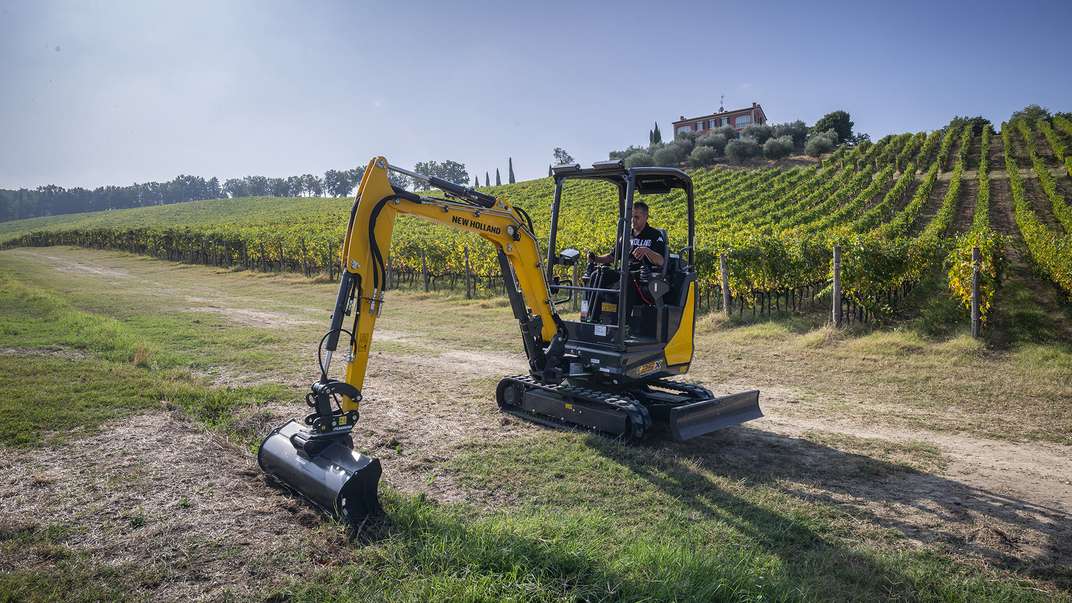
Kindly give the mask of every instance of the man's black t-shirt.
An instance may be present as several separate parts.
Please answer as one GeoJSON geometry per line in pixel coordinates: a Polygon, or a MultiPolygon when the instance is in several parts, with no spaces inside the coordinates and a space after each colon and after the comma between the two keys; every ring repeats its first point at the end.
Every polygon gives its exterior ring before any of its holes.
{"type": "MultiPolygon", "coordinates": [[[[632,239],[631,243],[633,248],[640,247],[644,247],[649,248],[656,253],[664,256],[667,244],[661,233],[647,224],[640,233],[634,234],[630,228],[632,239]]],[[[630,270],[639,270],[643,264],[653,268],[654,264],[645,257],[642,262],[631,256],[629,267],[630,270]]],[[[622,244],[620,242],[615,248],[614,253],[616,259],[622,244]]]]}

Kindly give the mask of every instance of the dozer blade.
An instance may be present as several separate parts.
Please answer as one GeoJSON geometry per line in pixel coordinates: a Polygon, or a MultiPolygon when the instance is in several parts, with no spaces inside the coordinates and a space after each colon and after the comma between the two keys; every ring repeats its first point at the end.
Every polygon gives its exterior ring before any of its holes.
{"type": "Polygon", "coordinates": [[[371,515],[383,513],[378,498],[378,483],[382,472],[379,460],[357,452],[351,447],[349,437],[338,438],[328,443],[309,441],[309,431],[296,421],[292,420],[269,434],[261,444],[258,454],[258,463],[264,471],[326,511],[355,527],[371,515]]]}
{"type": "Polygon", "coordinates": [[[759,403],[759,390],[752,390],[744,392],[717,397],[672,408],[669,417],[669,425],[673,439],[677,441],[685,441],[714,431],[746,422],[763,416],[759,403]]]}

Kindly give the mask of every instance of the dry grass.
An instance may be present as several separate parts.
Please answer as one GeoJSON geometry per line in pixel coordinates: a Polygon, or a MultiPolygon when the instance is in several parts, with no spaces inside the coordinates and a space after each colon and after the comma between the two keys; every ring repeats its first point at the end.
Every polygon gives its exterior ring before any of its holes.
{"type": "Polygon", "coordinates": [[[353,561],[356,551],[347,544],[344,529],[323,520],[301,502],[269,485],[246,452],[190,422],[178,411],[138,415],[106,426],[100,433],[74,442],[62,449],[0,450],[0,491],[8,493],[0,519],[4,531],[40,531],[55,526],[71,526],[70,530],[27,555],[2,555],[0,562],[6,572],[54,572],[49,552],[58,549],[66,556],[81,558],[82,570],[90,579],[116,579],[128,595],[160,601],[218,600],[228,594],[246,599],[308,575],[317,568],[353,561]],[[123,570],[119,577],[109,575],[108,566],[123,570]]]}

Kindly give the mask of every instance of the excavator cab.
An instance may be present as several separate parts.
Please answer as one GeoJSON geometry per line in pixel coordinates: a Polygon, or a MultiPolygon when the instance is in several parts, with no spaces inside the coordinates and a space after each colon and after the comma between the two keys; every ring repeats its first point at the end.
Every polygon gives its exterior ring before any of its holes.
{"type": "Polygon", "coordinates": [[[640,439],[653,430],[666,430],[674,440],[682,441],[761,417],[758,390],[718,395],[704,387],[670,378],[687,373],[693,358],[697,295],[696,290],[694,193],[690,176],[678,169],[659,167],[626,168],[621,161],[606,161],[583,170],[578,164],[553,168],[555,186],[544,274],[556,308],[580,296],[582,312],[578,320],[558,319],[561,335],[554,379],[521,377],[504,379],[496,390],[501,409],[540,422],[574,425],[629,439],[640,439]],[[589,264],[584,276],[565,283],[557,273],[577,263],[581,254],[575,249],[557,249],[564,184],[571,180],[594,180],[612,183],[617,191],[617,259],[632,256],[631,218],[636,195],[664,195],[671,200],[685,204],[686,242],[676,254],[672,251],[679,242],[668,241],[661,266],[629,272],[627,259],[622,262],[620,277],[609,287],[605,278],[610,268],[589,264]]]}
{"type": "Polygon", "coordinates": [[[576,165],[554,168],[555,194],[552,203],[546,272],[552,293],[563,295],[554,302],[559,305],[580,301],[580,319],[562,321],[567,331],[566,351],[577,356],[569,376],[598,375],[623,382],[679,375],[687,372],[692,359],[696,272],[693,265],[694,241],[694,198],[691,180],[682,170],[659,167],[626,168],[619,160],[595,163],[589,170],[576,165]],[[565,284],[555,274],[557,266],[571,266],[579,261],[581,255],[574,249],[557,250],[560,213],[566,183],[571,180],[596,180],[611,183],[617,190],[617,224],[615,257],[620,266],[602,266],[590,261],[578,281],[565,284]],[[657,229],[666,243],[661,266],[645,264],[638,270],[630,270],[627,259],[633,253],[630,218],[636,198],[654,194],[684,204],[687,217],[687,241],[671,241],[665,230],[657,229]],[[674,245],[682,244],[679,252],[673,251],[674,245]]]}

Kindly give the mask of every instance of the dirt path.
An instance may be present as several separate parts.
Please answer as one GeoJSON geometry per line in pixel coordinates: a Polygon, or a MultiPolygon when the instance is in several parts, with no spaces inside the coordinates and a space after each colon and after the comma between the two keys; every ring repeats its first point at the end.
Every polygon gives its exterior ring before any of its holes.
{"type": "Polygon", "coordinates": [[[1023,181],[1025,195],[1032,208],[1039,219],[1043,223],[1054,232],[1060,234],[1064,234],[1064,227],[1056,217],[1053,212],[1053,206],[1042,189],[1037,178],[1025,178],[1023,181]]]}
{"type": "MultiPolygon", "coordinates": [[[[930,471],[894,471],[884,475],[881,469],[871,468],[877,479],[854,480],[853,470],[840,477],[837,471],[806,471],[804,482],[813,487],[813,494],[851,506],[873,522],[900,530],[908,537],[922,542],[940,541],[1010,568],[1028,558],[1052,569],[1072,562],[1072,471],[1068,467],[1068,449],[1060,445],[1003,443],[967,436],[923,430],[906,430],[825,419],[782,418],[771,412],[761,427],[767,433],[806,439],[793,445],[799,453],[812,456],[817,467],[832,462],[850,465],[858,461],[809,444],[808,433],[848,435],[871,442],[894,443],[921,442],[940,450],[941,469],[930,471]]],[[[766,408],[775,412],[781,404],[793,404],[793,393],[766,391],[766,408]]],[[[797,460],[799,466],[813,464],[797,460]]]]}
{"type": "Polygon", "coordinates": [[[1055,181],[1058,193],[1067,205],[1072,206],[1072,178],[1066,172],[1056,176],[1055,181]]]}
{"type": "Polygon", "coordinates": [[[889,216],[895,215],[904,209],[911,200],[922,180],[921,178],[914,178],[909,184],[902,198],[895,200],[892,211],[887,214],[889,216]]]}
{"type": "Polygon", "coordinates": [[[978,170],[980,162],[982,135],[973,133],[968,152],[967,151],[965,166],[965,171],[974,171],[978,170]]]}
{"type": "Polygon", "coordinates": [[[1061,167],[1051,147],[1049,142],[1038,128],[1033,126],[1032,131],[1035,141],[1035,145],[1036,151],[1043,164],[1049,167],[1056,166],[1061,167]]]}
{"type": "Polygon", "coordinates": [[[988,158],[990,168],[992,172],[1005,167],[1003,152],[1003,140],[999,133],[993,133],[990,138],[990,144],[988,158]]]}
{"type": "Polygon", "coordinates": [[[963,179],[960,185],[959,197],[954,218],[953,224],[951,228],[951,234],[958,234],[966,232],[970,229],[974,215],[978,192],[978,181],[974,179],[963,179]]]}
{"type": "Polygon", "coordinates": [[[997,232],[1008,237],[1005,253],[1007,260],[1003,286],[996,293],[990,326],[985,332],[989,344],[998,349],[1005,349],[1020,338],[1041,341],[1072,341],[1072,323],[1067,305],[1062,301],[1055,285],[1044,280],[1033,269],[1029,252],[1016,224],[1012,198],[1008,180],[991,180],[991,224],[997,232]]]}
{"type": "MultiPolygon", "coordinates": [[[[767,418],[682,444],[650,443],[658,454],[751,482],[766,483],[801,499],[826,501],[860,521],[900,532],[911,542],[938,543],[963,556],[1006,567],[1032,567],[1042,575],[1072,563],[1072,470],[1068,470],[1069,449],[1052,444],[1004,442],[930,431],[892,429],[873,422],[804,418],[792,410],[803,400],[822,405],[824,400],[787,386],[764,389],[761,399],[767,418]],[[921,441],[927,448],[922,467],[914,464],[921,441]],[[886,457],[887,450],[904,450],[906,461],[886,457]]],[[[5,525],[37,525],[49,515],[86,528],[70,538],[69,545],[100,558],[131,562],[142,559],[168,576],[200,574],[217,596],[227,588],[243,594],[249,575],[274,580],[280,556],[315,554],[312,543],[338,542],[338,531],[308,513],[308,509],[270,487],[254,468],[252,457],[168,411],[115,424],[103,432],[58,449],[0,450],[0,494],[6,498],[0,518],[5,525]],[[287,539],[263,538],[265,530],[288,534],[287,539]],[[226,543],[242,543],[236,551],[220,552],[226,543]]],[[[386,482],[404,492],[423,493],[436,500],[493,508],[515,504],[496,492],[467,490],[451,472],[448,461],[466,446],[530,437],[544,429],[500,415],[492,398],[497,378],[525,370],[523,355],[470,348],[463,336],[446,353],[415,324],[412,331],[394,333],[415,350],[372,355],[356,445],[383,460],[386,482]]],[[[246,433],[260,435],[304,410],[289,404],[248,408],[238,422],[246,433]]],[[[259,296],[227,297],[228,306],[250,313],[266,312],[273,285],[269,281],[259,296]]],[[[1010,229],[1007,184],[994,182],[995,225],[1010,229]]],[[[180,600],[207,587],[178,580],[152,598],[180,600]]],[[[80,250],[105,270],[85,277],[108,279],[107,271],[122,270],[121,258],[80,250]]],[[[197,286],[226,291],[227,280],[241,277],[200,268],[207,275],[197,286]]],[[[713,350],[699,350],[697,365],[718,356],[713,350]]],[[[197,297],[196,291],[173,283],[181,295],[197,297]]],[[[750,385],[729,383],[728,388],[746,389],[750,385]]],[[[45,561],[27,558],[17,563],[31,564],[45,561]]],[[[130,287],[150,286],[134,279],[130,287]]],[[[304,352],[294,365],[306,364],[304,352]]]]}
{"type": "Polygon", "coordinates": [[[949,181],[937,181],[932,189],[928,198],[921,209],[917,218],[910,231],[910,236],[915,236],[922,232],[935,216],[940,208],[944,197],[949,187],[949,181]]]}
{"type": "Polygon", "coordinates": [[[850,216],[846,219],[851,220],[857,219],[862,215],[878,204],[884,199],[886,195],[893,187],[899,174],[893,177],[887,184],[883,186],[881,190],[869,199],[850,216]]]}

